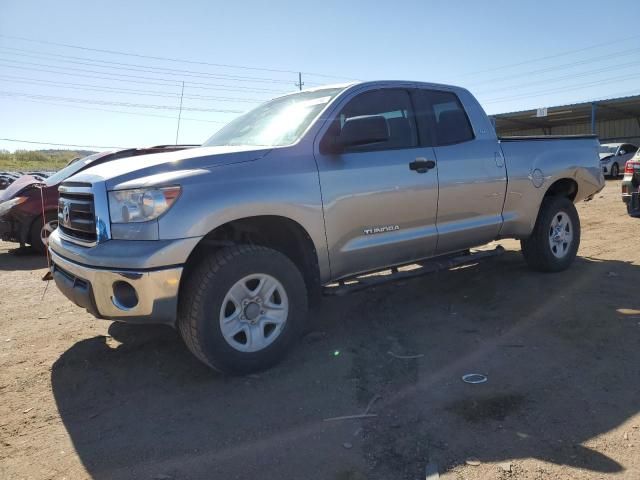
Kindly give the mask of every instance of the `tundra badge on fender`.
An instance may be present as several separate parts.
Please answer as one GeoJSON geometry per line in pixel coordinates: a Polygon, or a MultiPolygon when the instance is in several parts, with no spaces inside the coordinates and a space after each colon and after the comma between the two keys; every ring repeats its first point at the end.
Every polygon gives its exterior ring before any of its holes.
{"type": "Polygon", "coordinates": [[[386,225],[388,226],[384,226],[367,228],[363,230],[366,236],[367,235],[381,233],[399,230],[401,228],[397,225],[386,225]]]}

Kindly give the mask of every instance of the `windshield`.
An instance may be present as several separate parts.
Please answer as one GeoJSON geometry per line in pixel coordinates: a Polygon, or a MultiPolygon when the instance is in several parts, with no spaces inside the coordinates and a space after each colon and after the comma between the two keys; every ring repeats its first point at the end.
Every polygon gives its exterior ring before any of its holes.
{"type": "Polygon", "coordinates": [[[46,179],[45,183],[48,187],[59,183],[81,170],[90,163],[99,158],[105,155],[105,152],[99,152],[71,162],[66,166],[51,176],[46,179]]]}
{"type": "Polygon", "coordinates": [[[241,116],[224,127],[203,144],[203,146],[280,146],[289,145],[297,141],[302,134],[320,112],[343,88],[331,88],[293,94],[278,98],[268,102],[241,116]]]}
{"type": "Polygon", "coordinates": [[[618,145],[601,145],[600,148],[600,153],[615,154],[618,148],[618,145]]]}

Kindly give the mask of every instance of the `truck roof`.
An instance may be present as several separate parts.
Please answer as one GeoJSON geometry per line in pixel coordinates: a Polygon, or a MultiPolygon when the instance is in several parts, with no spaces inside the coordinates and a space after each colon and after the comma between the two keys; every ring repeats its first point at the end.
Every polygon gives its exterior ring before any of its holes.
{"type": "Polygon", "coordinates": [[[447,84],[441,84],[437,83],[411,80],[373,80],[369,81],[356,81],[322,85],[304,89],[300,91],[293,91],[273,98],[279,98],[285,96],[303,92],[312,92],[325,89],[342,88],[346,89],[357,86],[361,87],[365,86],[370,87],[380,86],[381,87],[395,86],[400,87],[416,86],[455,90],[467,90],[463,87],[447,84]]]}

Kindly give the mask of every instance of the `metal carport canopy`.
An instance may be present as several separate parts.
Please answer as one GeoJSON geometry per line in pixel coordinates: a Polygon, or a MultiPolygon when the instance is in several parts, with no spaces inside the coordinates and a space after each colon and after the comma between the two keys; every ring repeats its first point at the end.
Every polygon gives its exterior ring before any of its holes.
{"type": "Polygon", "coordinates": [[[640,95],[564,105],[547,108],[546,116],[538,116],[537,109],[491,115],[495,120],[497,131],[519,130],[536,128],[543,129],[549,129],[560,126],[589,123],[593,126],[595,121],[630,119],[636,118],[640,123],[640,95]],[[595,118],[591,117],[595,112],[595,118]]]}

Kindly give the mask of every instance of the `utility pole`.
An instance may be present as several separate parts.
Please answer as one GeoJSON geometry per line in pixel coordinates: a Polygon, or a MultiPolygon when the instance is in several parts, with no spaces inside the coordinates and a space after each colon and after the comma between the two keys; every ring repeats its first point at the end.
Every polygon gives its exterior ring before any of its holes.
{"type": "Polygon", "coordinates": [[[299,72],[299,78],[298,83],[294,84],[297,86],[298,86],[300,91],[302,90],[302,86],[305,84],[302,81],[302,74],[303,73],[299,72]]]}
{"type": "Polygon", "coordinates": [[[178,139],[180,126],[182,107],[183,103],[184,85],[184,81],[182,81],[182,87],[180,101],[179,113],[177,127],[175,144],[178,145],[178,139]]]}

